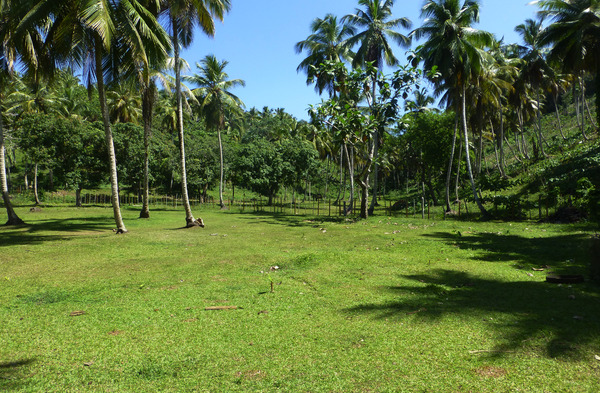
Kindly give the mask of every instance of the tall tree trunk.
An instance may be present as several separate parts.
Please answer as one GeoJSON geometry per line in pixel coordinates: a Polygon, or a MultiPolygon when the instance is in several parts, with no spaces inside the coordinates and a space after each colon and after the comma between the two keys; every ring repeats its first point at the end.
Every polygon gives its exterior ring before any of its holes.
{"type": "Polygon", "coordinates": [[[39,199],[38,188],[38,164],[39,163],[35,162],[34,167],[34,187],[33,185],[34,191],[34,196],[35,204],[36,206],[41,204],[39,199]]]}
{"type": "Polygon", "coordinates": [[[543,139],[541,123],[541,110],[540,106],[541,106],[539,89],[537,89],[536,94],[537,107],[536,110],[536,120],[538,131],[538,143],[540,147],[540,151],[543,157],[548,157],[548,156],[545,151],[543,145],[543,139]]]}
{"type": "Polygon", "coordinates": [[[454,156],[456,144],[456,140],[459,118],[457,110],[457,114],[455,118],[455,124],[453,136],[452,141],[452,146],[451,151],[450,158],[447,171],[445,188],[446,206],[446,212],[452,212],[451,206],[450,197],[450,185],[452,169],[454,162],[454,156]]]}
{"type": "MultiPolygon", "coordinates": [[[[3,119],[0,114],[0,181],[2,189],[2,196],[8,219],[5,225],[24,225],[25,223],[18,216],[14,210],[10,199],[7,180],[6,169],[5,151],[4,132],[3,119]]],[[[0,104],[1,107],[1,101],[0,104]]]]}
{"type": "MultiPolygon", "coordinates": [[[[220,161],[220,171],[219,194],[219,198],[220,208],[224,210],[225,206],[223,199],[223,193],[224,171],[224,167],[223,148],[221,134],[221,130],[219,129],[217,130],[219,147],[220,161]]],[[[270,195],[270,200],[272,199],[270,195]]],[[[271,203],[268,204],[271,205],[271,203]]]]}
{"type": "Polygon", "coordinates": [[[505,166],[504,143],[504,121],[503,108],[501,103],[500,106],[500,125],[498,137],[499,162],[499,166],[502,177],[506,177],[505,166]]]}
{"type": "MultiPolygon", "coordinates": [[[[580,109],[581,117],[581,132],[584,139],[586,142],[588,139],[586,134],[585,125],[585,84],[582,76],[580,76],[579,79],[580,88],[581,92],[581,99],[580,97],[581,105],[581,111],[580,109]]],[[[582,74],[583,75],[583,71],[582,74]]]]}
{"type": "Polygon", "coordinates": [[[75,201],[75,206],[78,207],[82,207],[82,200],[81,195],[82,189],[81,185],[78,185],[76,190],[75,201]]]}
{"type": "Polygon", "coordinates": [[[374,153],[373,158],[375,161],[373,165],[373,184],[372,199],[370,207],[368,209],[368,215],[373,215],[375,207],[379,205],[377,199],[378,179],[379,171],[379,167],[377,159],[379,150],[379,133],[378,131],[373,134],[375,134],[373,143],[374,145],[374,153]]]}
{"type": "Polygon", "coordinates": [[[182,202],[184,206],[186,217],[186,227],[195,227],[197,226],[204,227],[204,222],[200,217],[197,221],[193,216],[189,200],[187,186],[187,177],[185,153],[185,146],[183,120],[183,110],[181,84],[180,56],[180,52],[178,36],[179,26],[178,22],[176,18],[172,18],[172,30],[173,28],[172,42],[174,51],[174,55],[176,87],[177,124],[179,143],[182,184],[182,202]]]}
{"type": "Polygon", "coordinates": [[[95,39],[95,61],[97,85],[100,106],[105,133],[105,138],[109,156],[110,177],[113,212],[114,218],[117,228],[115,233],[126,233],[127,231],[122,218],[120,207],[116,159],[113,137],[106,101],[103,70],[102,66],[103,44],[100,37],[98,35],[95,39]]]}
{"type": "MultiPolygon", "coordinates": [[[[378,178],[379,170],[378,159],[380,138],[381,138],[380,132],[384,131],[378,129],[374,134],[373,142],[374,146],[373,157],[374,162],[373,179],[373,192],[371,204],[368,210],[368,214],[372,215],[376,206],[378,206],[377,196],[378,190],[378,178]]],[[[375,75],[372,82],[372,106],[374,106],[376,102],[376,98],[377,76],[375,75]]]]}
{"type": "Polygon", "coordinates": [[[144,133],[144,163],[142,204],[142,208],[140,212],[139,218],[150,218],[149,205],[149,170],[150,146],[152,122],[154,95],[154,89],[146,82],[142,94],[142,110],[144,133]]]}
{"type": "Polygon", "coordinates": [[[482,204],[480,200],[478,195],[478,191],[475,185],[470,159],[469,150],[469,143],[467,127],[466,112],[466,84],[463,84],[462,89],[462,94],[461,101],[462,105],[461,112],[462,118],[463,134],[465,149],[465,156],[469,178],[471,185],[474,199],[482,215],[483,219],[489,219],[489,214],[482,204]]]}
{"type": "Polygon", "coordinates": [[[462,160],[462,156],[463,148],[462,150],[463,142],[462,138],[461,138],[458,151],[459,151],[459,156],[457,162],[457,168],[455,180],[455,202],[457,202],[460,200],[459,193],[460,170],[462,160]]]}
{"type": "Polygon", "coordinates": [[[351,161],[346,142],[343,146],[348,166],[348,171],[349,175],[348,176],[350,180],[350,196],[349,205],[344,212],[346,216],[352,212],[354,203],[354,176],[353,159],[351,161]]]}
{"type": "MultiPolygon", "coordinates": [[[[558,94],[552,94],[555,109],[555,113],[557,118],[559,130],[561,136],[563,140],[567,139],[564,134],[560,115],[558,105],[558,97],[557,99],[558,94]]],[[[599,96],[600,96],[600,95],[596,95],[599,96]]]]}

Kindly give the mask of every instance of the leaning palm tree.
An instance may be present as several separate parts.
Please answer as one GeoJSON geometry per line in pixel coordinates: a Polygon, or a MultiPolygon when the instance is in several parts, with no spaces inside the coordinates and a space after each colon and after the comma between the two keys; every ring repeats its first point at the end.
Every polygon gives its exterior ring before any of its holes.
{"type": "Polygon", "coordinates": [[[174,58],[175,90],[177,106],[177,123],[181,166],[182,184],[182,195],[183,203],[186,214],[186,227],[205,226],[202,219],[196,220],[192,213],[188,195],[185,155],[185,143],[183,123],[183,111],[181,78],[180,47],[188,47],[193,39],[194,28],[198,26],[207,36],[214,36],[215,32],[214,17],[222,21],[225,13],[229,11],[231,6],[231,0],[164,0],[164,10],[168,17],[170,24],[174,58]]]}
{"type": "MultiPolygon", "coordinates": [[[[380,71],[385,63],[390,66],[398,65],[398,60],[394,54],[390,44],[390,40],[402,47],[410,47],[411,39],[395,30],[401,27],[407,29],[411,27],[412,23],[408,18],[392,18],[392,8],[395,0],[359,0],[358,4],[365,9],[355,9],[355,13],[344,16],[342,20],[361,31],[348,39],[348,45],[352,47],[358,45],[358,49],[352,63],[356,67],[370,63],[380,71]]],[[[375,134],[374,141],[374,177],[372,199],[368,214],[372,214],[377,203],[378,159],[379,146],[383,131],[381,128],[375,134]]],[[[375,103],[376,89],[376,74],[372,82],[371,101],[375,103]]]]}
{"type": "MultiPolygon", "coordinates": [[[[441,78],[432,80],[436,86],[443,85],[448,89],[452,89],[455,95],[457,120],[461,123],[465,148],[465,157],[470,181],[474,198],[483,216],[488,218],[489,214],[485,209],[480,201],[473,177],[473,173],[470,161],[466,103],[467,87],[470,82],[475,81],[477,76],[483,68],[483,62],[486,55],[483,48],[492,44],[493,38],[490,33],[474,29],[472,25],[479,20],[479,2],[475,0],[464,0],[462,4],[459,0],[430,0],[421,8],[421,17],[425,19],[424,24],[411,33],[416,39],[424,38],[428,40],[418,49],[418,54],[423,62],[424,68],[427,72],[437,69],[441,78]]],[[[447,177],[446,196],[447,210],[450,210],[449,193],[449,173],[447,177]]],[[[454,136],[450,163],[448,173],[450,172],[454,154],[455,140],[454,136]]]]}
{"type": "Polygon", "coordinates": [[[199,88],[192,90],[199,102],[201,116],[203,117],[208,128],[212,129],[217,131],[219,145],[220,161],[220,174],[219,193],[220,205],[222,209],[225,208],[223,197],[224,167],[223,150],[221,131],[225,128],[227,112],[239,110],[244,106],[243,102],[234,94],[230,90],[239,86],[245,86],[245,81],[238,79],[229,79],[228,75],[225,71],[228,61],[218,61],[214,55],[208,55],[201,62],[196,64],[199,73],[191,76],[184,77],[183,79],[199,88]]]}
{"type": "MultiPolygon", "coordinates": [[[[540,0],[537,5],[541,8],[539,14],[553,21],[544,31],[541,38],[542,44],[552,44],[549,56],[551,59],[558,60],[563,66],[563,71],[570,72],[579,77],[586,71],[591,73],[595,76],[597,92],[600,88],[600,35],[597,30],[600,23],[600,0],[540,0]]],[[[598,124],[600,124],[600,94],[596,94],[596,112],[598,124]]],[[[582,83],[582,98],[585,98],[585,89],[582,83]]]]}
{"type": "Polygon", "coordinates": [[[315,89],[320,95],[325,90],[333,97],[336,93],[334,81],[331,76],[324,73],[318,74],[315,68],[328,61],[337,62],[348,61],[350,63],[354,55],[347,44],[347,38],[351,37],[354,33],[354,29],[349,25],[339,22],[337,17],[331,14],[327,14],[323,19],[317,18],[312,22],[310,28],[312,33],[304,40],[296,43],[295,47],[296,53],[300,54],[305,51],[308,53],[307,57],[300,63],[297,69],[298,72],[303,71],[307,73],[307,84],[315,82],[315,89]]]}

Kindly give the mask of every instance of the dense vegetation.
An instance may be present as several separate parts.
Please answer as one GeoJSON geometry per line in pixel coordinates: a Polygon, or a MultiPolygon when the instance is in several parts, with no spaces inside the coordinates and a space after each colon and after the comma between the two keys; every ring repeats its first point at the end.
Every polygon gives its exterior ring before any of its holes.
{"type": "Polygon", "coordinates": [[[226,0],[164,2],[133,0],[111,1],[99,9],[99,1],[3,1],[1,10],[2,60],[2,169],[3,199],[10,225],[22,223],[10,203],[9,193],[29,195],[36,204],[43,203],[45,191],[72,190],[79,206],[83,189],[111,188],[117,233],[126,232],[117,195],[127,193],[140,196],[144,203],[139,217],[150,217],[148,198],[151,193],[176,195],[185,208],[187,226],[204,225],[192,214],[188,192],[199,201],[207,200],[218,186],[221,207],[240,189],[264,196],[270,205],[280,195],[331,199],[337,204],[347,203],[346,213],[369,217],[384,195],[400,208],[415,199],[453,214],[460,200],[477,204],[481,218],[521,219],[531,215],[531,211],[570,209],[564,220],[598,216],[597,124],[600,112],[588,103],[597,96],[598,70],[596,24],[600,23],[600,3],[591,0],[539,1],[539,20],[528,20],[514,29],[522,36],[522,44],[498,42],[491,34],[474,28],[479,13],[479,2],[451,0],[427,1],[422,8],[423,25],[414,28],[412,21],[392,15],[393,1],[360,0],[355,11],[341,18],[330,14],[311,23],[312,34],[295,45],[296,50],[307,55],[298,68],[327,100],[310,110],[310,121],[297,120],[283,109],[245,109],[242,101],[229,90],[245,83],[226,74],[227,61],[208,56],[197,64],[196,74],[182,75],[179,48],[190,44],[195,29],[187,21],[197,23],[204,34],[214,34],[214,19],[222,19],[232,5],[226,0]],[[406,47],[416,42],[409,58],[403,62],[394,53],[391,43],[406,47]],[[440,98],[445,110],[433,109],[434,97],[440,98]]]}

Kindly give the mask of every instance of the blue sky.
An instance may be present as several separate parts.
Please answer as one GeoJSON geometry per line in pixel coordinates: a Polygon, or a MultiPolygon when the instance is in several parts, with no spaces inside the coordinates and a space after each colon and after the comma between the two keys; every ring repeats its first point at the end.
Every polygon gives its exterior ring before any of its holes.
{"type": "MultiPolygon", "coordinates": [[[[308,105],[318,103],[322,100],[315,92],[313,86],[306,86],[306,74],[296,72],[296,68],[306,54],[295,54],[294,44],[305,39],[310,33],[309,27],[312,20],[330,13],[340,17],[353,12],[357,6],[357,0],[232,0],[232,10],[226,15],[223,23],[217,23],[215,39],[211,39],[200,33],[196,34],[193,45],[181,53],[191,66],[189,73],[196,73],[195,64],[208,54],[213,54],[220,60],[229,61],[226,71],[231,79],[238,78],[246,80],[246,87],[233,90],[244,102],[247,108],[258,107],[282,108],[299,119],[306,119],[308,105]]],[[[514,31],[514,27],[535,15],[538,7],[528,4],[529,0],[481,0],[480,22],[476,27],[493,33],[498,37],[504,37],[506,42],[520,42],[520,38],[514,31]]],[[[408,17],[413,23],[413,28],[418,27],[422,21],[419,17],[422,0],[395,0],[394,17],[408,17]]],[[[404,57],[405,49],[397,48],[396,55],[401,61],[404,57]]],[[[401,33],[408,34],[408,30],[401,33]]]]}

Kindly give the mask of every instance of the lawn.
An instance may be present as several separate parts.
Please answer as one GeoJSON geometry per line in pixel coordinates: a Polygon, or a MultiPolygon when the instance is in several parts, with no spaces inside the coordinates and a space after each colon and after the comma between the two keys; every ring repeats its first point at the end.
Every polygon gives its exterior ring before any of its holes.
{"type": "Polygon", "coordinates": [[[129,234],[114,235],[110,208],[92,207],[83,208],[47,207],[36,213],[23,207],[16,211],[30,225],[20,228],[0,227],[0,391],[47,392],[234,392],[597,392],[600,385],[600,286],[590,283],[563,285],[545,283],[547,272],[587,274],[591,226],[467,221],[378,216],[363,221],[249,212],[245,213],[195,209],[208,225],[205,229],[183,229],[184,212],[173,209],[154,210],[150,220],[138,220],[138,209],[123,210],[129,234]]]}

